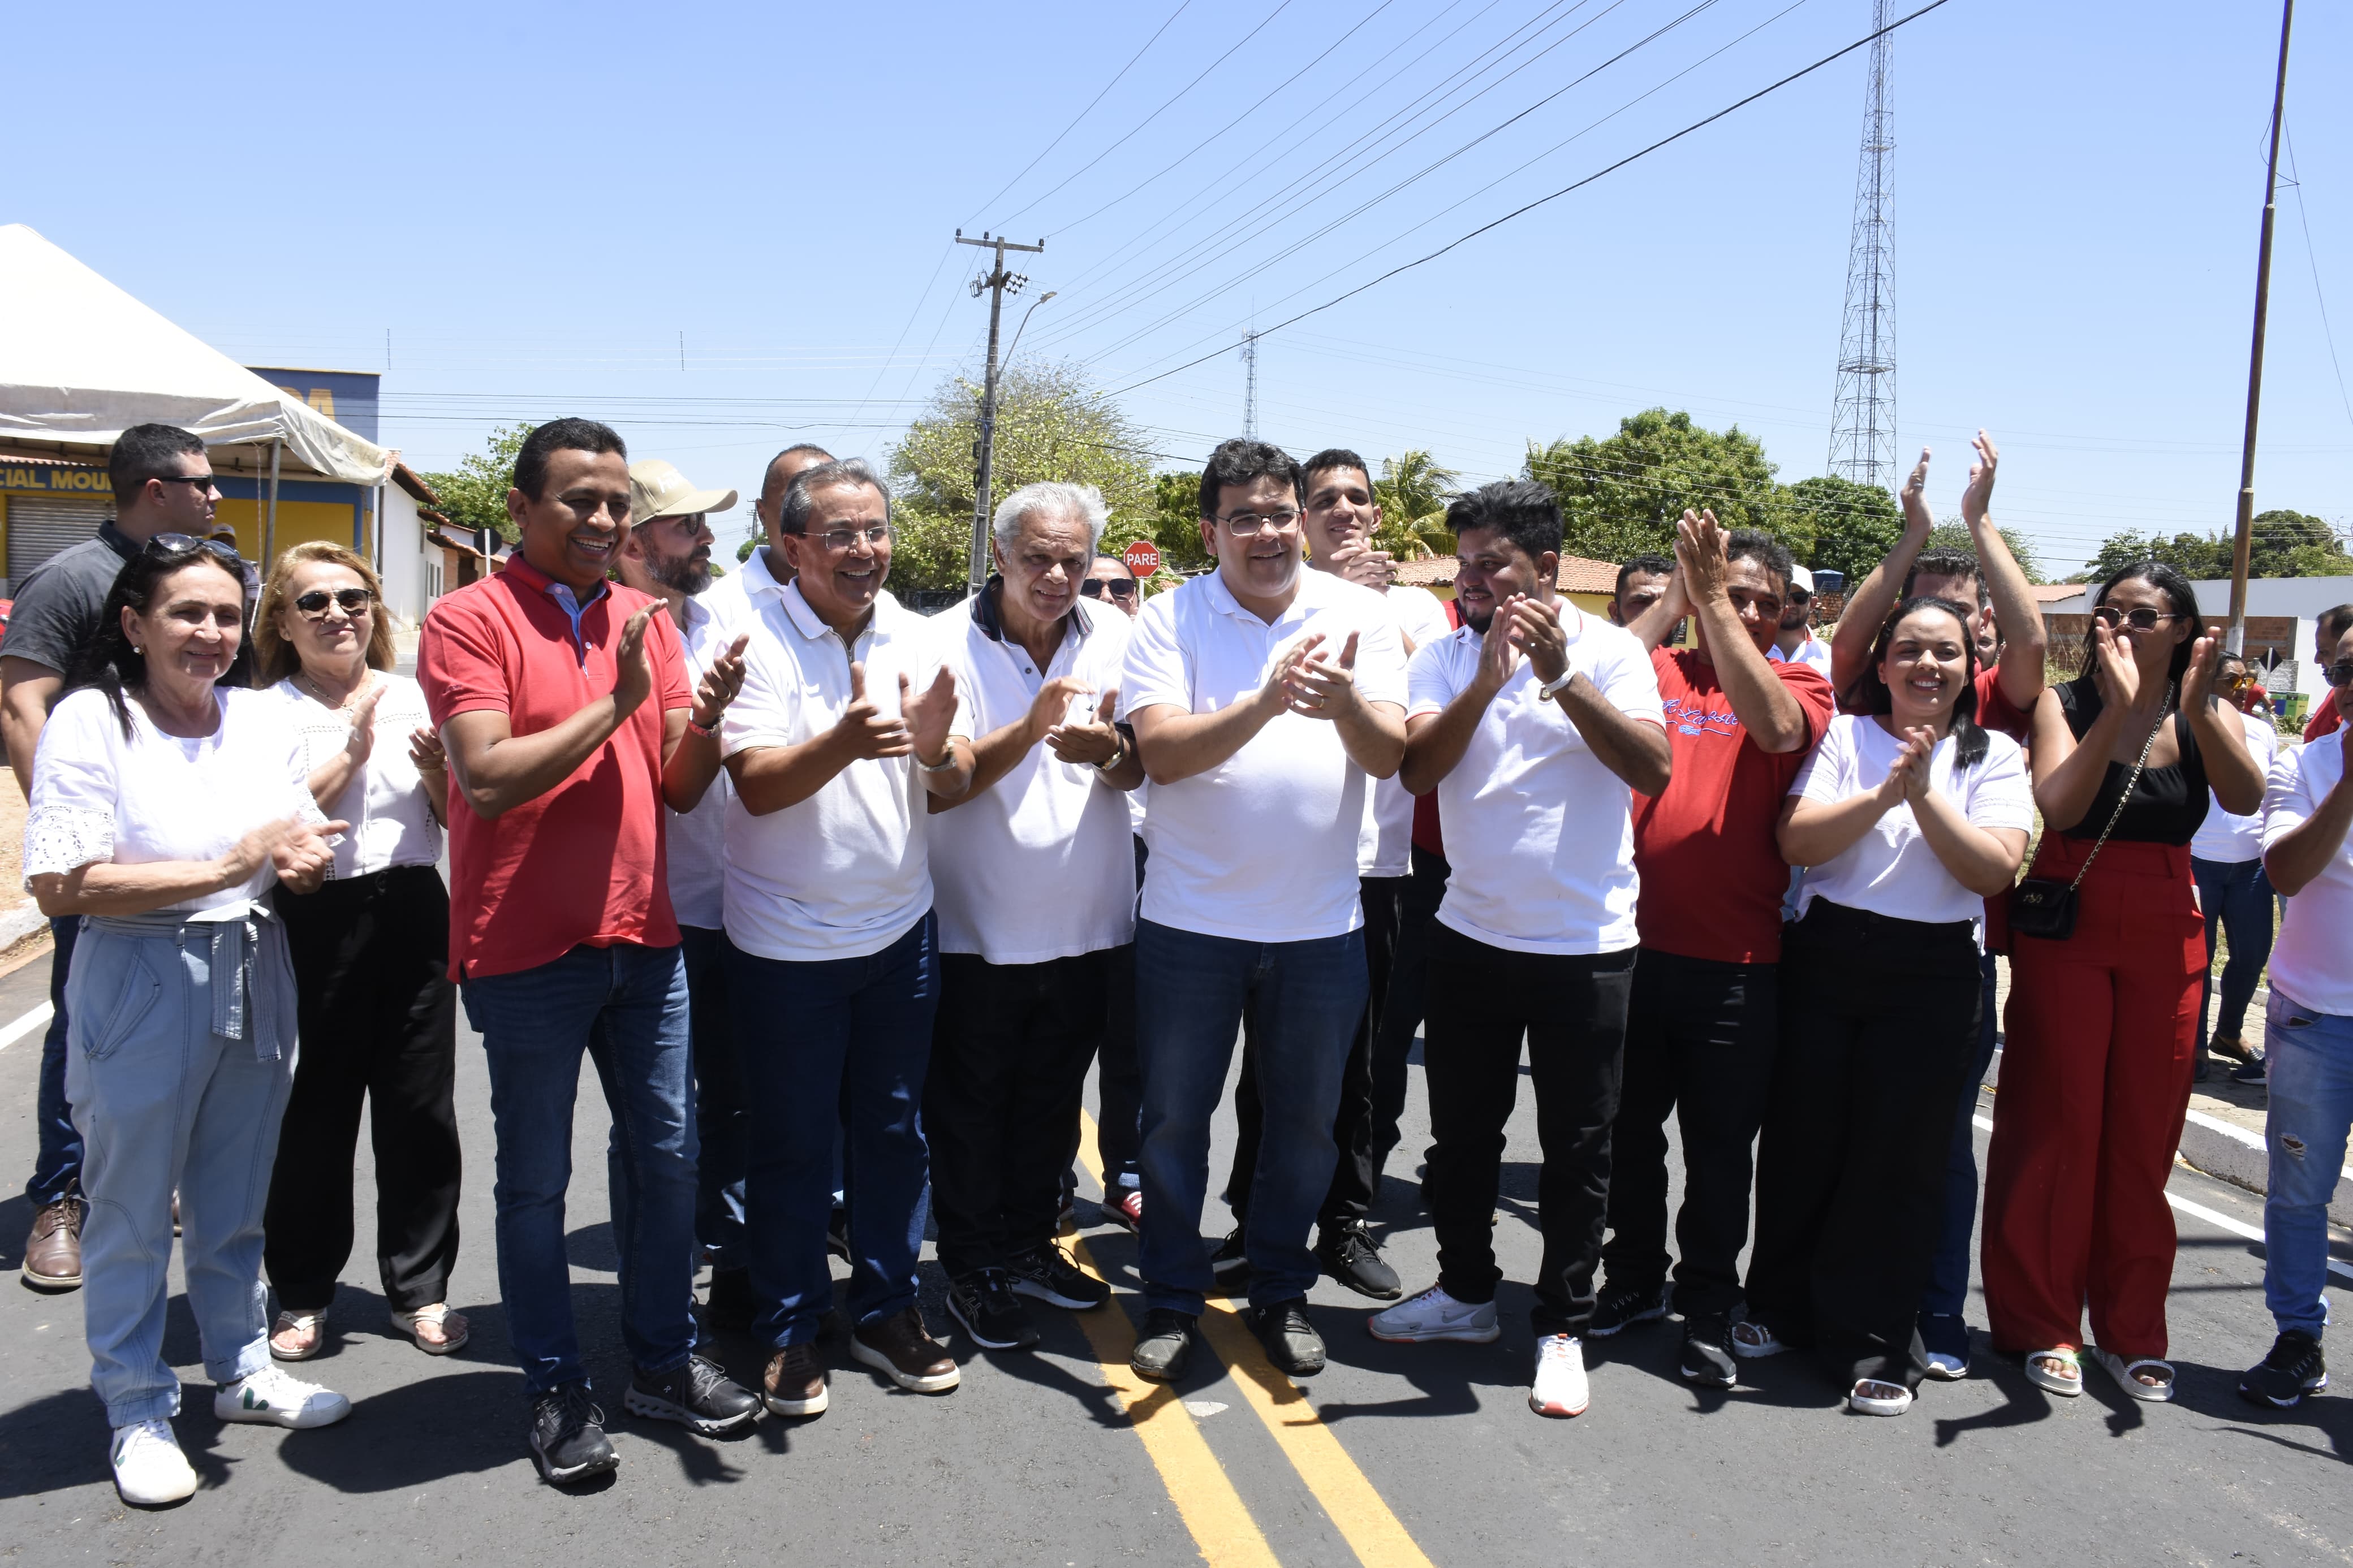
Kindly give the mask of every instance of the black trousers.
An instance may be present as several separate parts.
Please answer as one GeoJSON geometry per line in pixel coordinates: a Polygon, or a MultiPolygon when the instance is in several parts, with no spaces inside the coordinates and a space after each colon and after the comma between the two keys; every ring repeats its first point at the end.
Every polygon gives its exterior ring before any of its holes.
{"type": "MultiPolygon", "coordinates": [[[[1141,1070],[1136,1049],[1134,947],[1132,942],[1112,951],[1108,981],[1107,1017],[1098,1059],[1099,1100],[1098,1148],[1107,1192],[1121,1185],[1123,1177],[1140,1179],[1141,1070]]],[[[1148,852],[1139,835],[1133,839],[1138,886],[1142,881],[1148,852]]]]}
{"type": "Polygon", "coordinates": [[[1636,961],[1635,950],[1589,956],[1531,954],[1495,948],[1440,924],[1430,935],[1430,983],[1447,1005],[1427,1020],[1426,1071],[1433,1136],[1423,1185],[1439,1247],[1440,1283],[1456,1300],[1490,1302],[1502,1276],[1494,1257],[1493,1230],[1505,1128],[1517,1096],[1523,1037],[1538,1111],[1539,1221],[1545,1244],[1530,1324],[1537,1334],[1583,1334],[1595,1307],[1595,1280],[1610,1187],[1611,1127],[1618,1111],[1621,1061],[1636,961]]]}
{"type": "Polygon", "coordinates": [[[277,1148],[265,1216],[264,1268],[284,1310],[313,1312],[329,1307],[354,1242],[354,1157],[363,1102],[366,1101],[376,1171],[376,1247],[380,1279],[390,1307],[410,1311],[444,1300],[458,1251],[461,1155],[453,1100],[455,988],[448,979],[448,897],[436,868],[410,865],[347,879],[331,879],[311,894],[277,893],[298,987],[299,1057],[277,1148]]]}
{"type": "Polygon", "coordinates": [[[923,1122],[930,1151],[938,1258],[951,1278],[1002,1265],[1011,1257],[1049,1241],[1055,1235],[1063,1174],[1077,1131],[1086,1075],[1103,1037],[1112,953],[1106,951],[1023,965],[995,965],[973,954],[942,954],[942,988],[923,1102],[923,1122]]]}
{"type": "Polygon", "coordinates": [[[1747,1237],[1755,1142],[1769,1089],[1778,1035],[1777,968],[1772,963],[1739,964],[1692,958],[1641,948],[1633,979],[1608,1212],[1610,1235],[1601,1258],[1611,1288],[1654,1291],[1668,1279],[1666,1117],[1677,1115],[1684,1168],[1684,1191],[1676,1220],[1675,1305],[1686,1317],[1727,1314],[1740,1300],[1737,1258],[1747,1237]]]}
{"type": "Polygon", "coordinates": [[[1748,1310],[1788,1344],[1814,1347],[1830,1378],[1842,1390],[1864,1378],[1917,1387],[1926,1363],[1914,1325],[1940,1236],[1952,1111],[1974,1057],[1979,1026],[1980,973],[1971,921],[1934,924],[1883,917],[1817,900],[1786,934],[1780,978],[1781,1045],[1761,1140],[1757,1173],[1757,1237],[1747,1279],[1748,1310]]]}
{"type": "Polygon", "coordinates": [[[1372,1121],[1372,1193],[1377,1197],[1386,1163],[1400,1139],[1400,1121],[1409,1097],[1410,1058],[1415,1038],[1424,1024],[1431,938],[1451,869],[1442,856],[1416,847],[1411,851],[1412,870],[1401,891],[1397,931],[1387,990],[1373,1035],[1371,1063],[1372,1121]]]}
{"type": "MultiPolygon", "coordinates": [[[[1335,1229],[1361,1222],[1369,1212],[1377,1182],[1374,1139],[1373,1040],[1377,1037],[1390,979],[1405,878],[1359,878],[1369,990],[1366,1012],[1358,1018],[1345,1063],[1334,1127],[1337,1156],[1332,1181],[1318,1213],[1319,1229],[1335,1229]]],[[[1243,1019],[1243,1067],[1233,1099],[1238,1124],[1237,1146],[1225,1195],[1238,1226],[1244,1224],[1261,1139],[1262,1117],[1249,1011],[1243,1019]]]]}

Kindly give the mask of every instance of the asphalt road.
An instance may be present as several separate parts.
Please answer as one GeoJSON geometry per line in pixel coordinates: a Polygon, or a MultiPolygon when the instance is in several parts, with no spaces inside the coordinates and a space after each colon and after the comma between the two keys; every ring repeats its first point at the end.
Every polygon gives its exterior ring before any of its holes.
{"type": "MultiPolygon", "coordinates": [[[[429,1360],[389,1334],[366,1247],[345,1273],[332,1349],[306,1371],[350,1394],[355,1414],[339,1427],[296,1434],[214,1421],[176,1270],[166,1353],[192,1385],[178,1433],[204,1483],[187,1505],[154,1514],[123,1508],[109,1484],[102,1412],[88,1389],[78,1298],[0,1288],[0,1558],[25,1563],[1007,1563],[1419,1564],[2337,1563],[2353,1560],[2353,1399],[2323,1396],[2294,1413],[2258,1413],[2235,1396],[2236,1372],[2269,1345],[2258,1243],[2186,1212],[2171,1309],[2180,1402],[2143,1407],[2092,1371],[2085,1397],[2052,1401],[1984,1352],[1966,1384],[1928,1385],[1913,1412],[1894,1421],[1852,1415],[1799,1358],[1746,1364],[1738,1391],[1698,1394],[1674,1380],[1672,1324],[1594,1346],[1593,1407],[1576,1421],[1540,1420],[1524,1404],[1530,1350],[1525,1285],[1505,1286],[1503,1341],[1492,1346],[1383,1346],[1362,1330],[1371,1305],[1326,1282],[1312,1300],[1334,1364],[1296,1391],[1213,1313],[1226,1363],[1203,1356],[1177,1394],[1149,1396],[1120,1366],[1127,1321],[1044,1313],[1045,1342],[1034,1354],[977,1354],[958,1336],[964,1387],[944,1398],[899,1393],[833,1348],[833,1409],[810,1422],[765,1418],[748,1437],[711,1442],[607,1408],[623,1465],[611,1484],[575,1495],[541,1485],[523,1449],[522,1382],[508,1364],[491,1244],[487,1088],[475,1039],[466,1035],[458,1075],[469,1174],[455,1300],[474,1320],[473,1343],[458,1358],[429,1360]]],[[[625,1380],[604,1189],[605,1110],[592,1074],[581,1085],[570,1237],[584,1337],[602,1388],[625,1380]]],[[[13,1276],[29,1214],[13,1186],[30,1161],[37,1035],[0,1048],[0,1258],[13,1276]]],[[[1533,1114],[1525,1098],[1514,1124],[1497,1237],[1506,1274],[1524,1281],[1536,1258],[1533,1114]]],[[[1432,1240],[1404,1158],[1376,1216],[1410,1289],[1434,1278],[1432,1240]]],[[[2174,1192],[2224,1219],[2260,1225],[2255,1200],[2182,1168],[2174,1192]]],[[[1085,1244],[1132,1307],[1134,1245],[1121,1231],[1091,1226],[1085,1244]]],[[[0,1028],[46,999],[44,962],[0,980],[0,1028]]],[[[757,1376],[761,1347],[729,1338],[714,1349],[741,1379],[757,1376]]],[[[930,1264],[926,1309],[935,1331],[950,1327],[930,1264]]],[[[1426,1142],[1418,1092],[1405,1149],[1426,1142]]]]}

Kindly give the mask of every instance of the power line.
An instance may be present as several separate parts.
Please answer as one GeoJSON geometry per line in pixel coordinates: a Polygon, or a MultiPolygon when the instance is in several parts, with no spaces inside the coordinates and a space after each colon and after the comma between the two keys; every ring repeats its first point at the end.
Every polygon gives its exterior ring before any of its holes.
{"type": "Polygon", "coordinates": [[[2316,263],[2316,257],[2309,231],[2308,217],[2295,160],[2292,133],[2286,135],[2291,186],[2295,191],[2300,224],[2305,238],[2326,342],[2348,421],[2353,423],[2353,396],[2348,396],[2345,379],[2333,339],[2316,263]]]}

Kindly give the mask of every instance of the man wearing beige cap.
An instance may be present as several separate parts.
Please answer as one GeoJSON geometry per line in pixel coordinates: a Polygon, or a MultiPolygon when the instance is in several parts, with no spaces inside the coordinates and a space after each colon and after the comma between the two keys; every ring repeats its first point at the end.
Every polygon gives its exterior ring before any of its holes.
{"type": "MultiPolygon", "coordinates": [[[[751,1310],[743,1229],[749,1119],[736,1058],[725,981],[721,872],[726,802],[733,789],[723,770],[689,813],[664,808],[668,888],[681,931],[691,1004],[691,1045],[699,1142],[695,1235],[713,1266],[707,1313],[712,1329],[739,1329],[749,1325],[751,1310]]],[[[620,548],[617,573],[626,585],[661,599],[675,623],[690,670],[697,680],[715,667],[730,697],[742,681],[744,641],[728,620],[699,598],[711,584],[712,535],[706,515],[735,507],[737,491],[697,489],[670,462],[649,458],[629,467],[632,524],[620,548]]],[[[607,1157],[616,1230],[620,1235],[628,1199],[625,1163],[615,1148],[607,1157]]]]}

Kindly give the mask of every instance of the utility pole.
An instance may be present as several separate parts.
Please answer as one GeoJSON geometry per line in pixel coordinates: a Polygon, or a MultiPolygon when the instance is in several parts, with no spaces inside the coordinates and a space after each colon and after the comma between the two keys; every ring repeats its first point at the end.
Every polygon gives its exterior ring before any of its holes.
{"type": "Polygon", "coordinates": [[[1255,441],[1258,437],[1257,349],[1258,335],[1253,328],[1245,334],[1241,352],[1246,372],[1246,393],[1243,432],[1246,439],[1255,441]]]}
{"type": "Polygon", "coordinates": [[[1895,341],[1892,270],[1892,40],[1889,0],[1873,0],[1874,37],[1871,47],[1866,111],[1858,173],[1829,461],[1830,472],[1872,486],[1889,486],[1896,478],[1895,341]]]}
{"type": "Polygon", "coordinates": [[[2294,0],[2284,0],[2270,137],[2265,200],[2262,216],[2241,481],[2237,500],[2227,647],[2232,653],[2243,653],[2244,619],[2251,560],[2254,473],[2260,395],[2275,211],[2275,190],[2294,0]]]}
{"type": "Polygon", "coordinates": [[[1021,245],[985,234],[979,240],[965,237],[957,229],[955,243],[994,249],[994,262],[991,270],[973,279],[969,289],[976,299],[985,289],[991,293],[988,346],[979,435],[975,446],[976,500],[967,580],[976,593],[986,584],[989,557],[987,546],[992,499],[993,430],[998,382],[998,347],[1002,299],[1007,292],[1018,293],[1029,282],[1026,275],[1008,272],[1005,264],[1006,252],[1041,253],[1043,248],[1042,237],[1036,245],[1021,245]]]}

